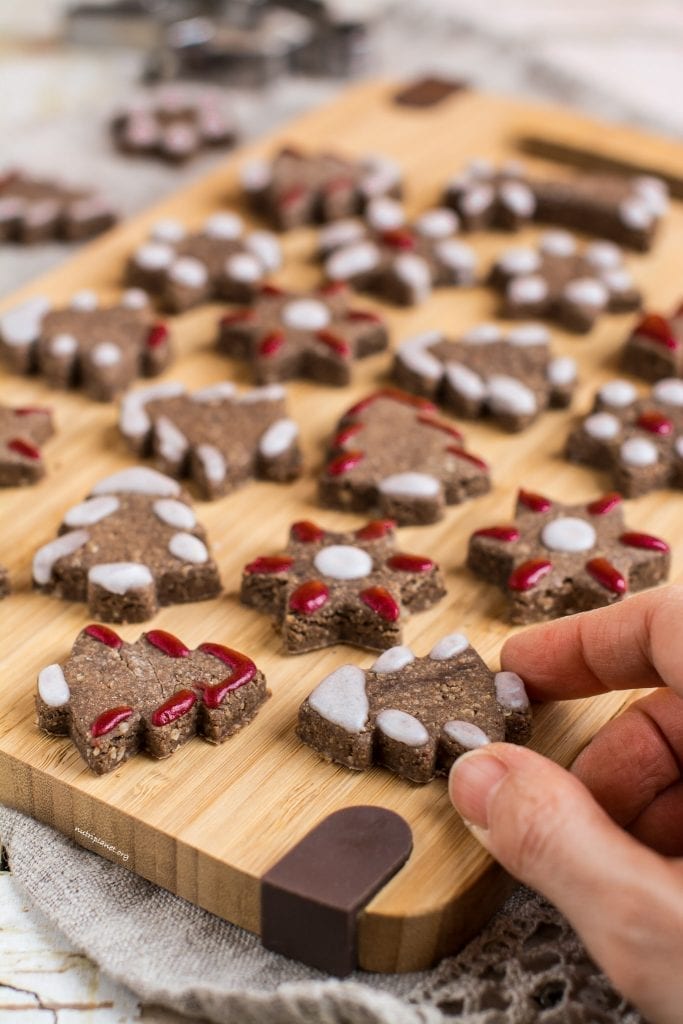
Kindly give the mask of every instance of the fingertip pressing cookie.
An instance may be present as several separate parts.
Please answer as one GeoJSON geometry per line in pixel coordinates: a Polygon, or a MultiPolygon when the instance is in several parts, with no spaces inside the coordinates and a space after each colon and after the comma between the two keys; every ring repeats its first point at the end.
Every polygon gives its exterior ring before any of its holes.
{"type": "Polygon", "coordinates": [[[56,539],[39,548],[33,559],[33,583],[40,591],[66,600],[87,602],[90,614],[109,622],[139,622],[150,618],[160,606],[212,598],[220,594],[221,586],[217,568],[206,542],[206,535],[178,482],[152,469],[136,465],[100,480],[87,499],[67,511],[56,539]]]}
{"type": "Polygon", "coordinates": [[[20,171],[10,170],[0,174],[0,243],[14,241],[28,244],[57,239],[68,241],[80,241],[102,232],[116,222],[117,216],[108,202],[92,190],[71,188],[55,180],[39,179],[20,171]]]}
{"type": "Polygon", "coordinates": [[[12,408],[0,405],[0,487],[27,485],[35,483],[45,475],[45,465],[40,446],[54,434],[54,425],[51,411],[46,408],[30,406],[12,408]]]}
{"type": "Polygon", "coordinates": [[[111,122],[112,135],[117,148],[126,154],[159,157],[172,163],[182,163],[197,155],[203,149],[233,146],[237,135],[235,118],[225,107],[218,92],[212,90],[190,91],[174,88],[166,88],[149,97],[137,100],[115,114],[111,122]]]}
{"type": "Polygon", "coordinates": [[[206,642],[193,651],[174,635],[160,629],[144,633],[133,643],[127,643],[111,628],[95,623],[82,629],[65,664],[52,663],[39,672],[36,697],[39,727],[52,735],[69,736],[89,768],[97,774],[109,773],[143,749],[154,758],[168,757],[195,735],[215,744],[220,743],[249,723],[268,696],[265,677],[249,657],[219,643],[206,642]]]}
{"type": "Polygon", "coordinates": [[[325,530],[309,520],[292,523],[288,547],[283,554],[258,556],[244,567],[240,595],[242,603],[274,616],[288,654],[302,653],[342,642],[379,651],[400,642],[403,624],[409,613],[428,609],[444,596],[445,590],[439,565],[429,557],[396,551],[395,523],[385,520],[375,520],[352,532],[339,533],[325,530]]]}
{"type": "Polygon", "coordinates": [[[626,370],[649,381],[657,381],[663,378],[683,377],[683,302],[669,317],[658,313],[648,313],[641,318],[630,333],[622,352],[622,366],[626,370]]]}
{"type": "Polygon", "coordinates": [[[503,429],[514,431],[525,430],[545,409],[566,407],[570,403],[577,379],[576,362],[568,357],[553,356],[550,349],[550,335],[543,325],[530,323],[506,330],[493,323],[481,323],[467,332],[458,340],[450,340],[438,331],[426,332],[408,339],[395,352],[393,375],[398,384],[410,391],[443,404],[457,415],[472,418],[490,415],[503,429]]]}
{"type": "Polygon", "coordinates": [[[169,382],[127,393],[121,404],[119,428],[136,455],[151,455],[161,471],[179,478],[189,477],[198,488],[203,498],[212,499],[232,491],[253,477],[281,482],[289,481],[301,474],[301,461],[298,424],[287,414],[286,392],[283,387],[275,384],[238,393],[232,383],[225,380],[189,394],[181,383],[169,382]]]}
{"type": "Polygon", "coordinates": [[[459,503],[487,492],[490,488],[488,464],[465,448],[463,435],[454,425],[437,418],[436,409],[431,402],[397,390],[385,389],[371,394],[353,405],[342,417],[329,444],[329,457],[319,479],[319,495],[323,504],[355,512],[377,512],[402,524],[427,524],[442,518],[446,505],[459,503]]]}
{"type": "Polygon", "coordinates": [[[463,633],[454,632],[437,641],[427,656],[419,657],[407,646],[395,646],[385,651],[367,671],[355,665],[343,665],[324,678],[300,706],[297,732],[300,738],[325,758],[359,771],[380,764],[411,782],[426,783],[438,775],[446,775],[457,758],[468,751],[499,741],[527,743],[531,732],[531,709],[522,679],[513,672],[491,672],[463,633]]]}
{"type": "Polygon", "coordinates": [[[554,618],[611,604],[622,599],[629,591],[641,590],[667,580],[670,564],[670,546],[658,537],[630,530],[625,526],[621,496],[614,492],[585,504],[567,505],[528,491],[519,490],[513,521],[477,529],[470,538],[467,565],[476,575],[504,589],[510,622],[525,623],[554,618]]]}

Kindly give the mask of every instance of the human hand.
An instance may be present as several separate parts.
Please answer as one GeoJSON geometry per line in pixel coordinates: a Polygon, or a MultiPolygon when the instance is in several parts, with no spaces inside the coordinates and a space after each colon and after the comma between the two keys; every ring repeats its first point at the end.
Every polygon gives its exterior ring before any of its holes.
{"type": "Polygon", "coordinates": [[[537,626],[507,640],[501,654],[502,668],[520,673],[532,698],[539,700],[573,699],[620,689],[659,687],[658,691],[639,700],[602,729],[578,757],[571,774],[533,751],[501,742],[467,753],[454,764],[449,781],[451,800],[481,843],[511,874],[543,894],[563,912],[618,990],[638,1006],[653,1024],[680,1024],[683,1019],[683,861],[674,859],[683,855],[683,586],[653,591],[610,607],[537,626]]]}

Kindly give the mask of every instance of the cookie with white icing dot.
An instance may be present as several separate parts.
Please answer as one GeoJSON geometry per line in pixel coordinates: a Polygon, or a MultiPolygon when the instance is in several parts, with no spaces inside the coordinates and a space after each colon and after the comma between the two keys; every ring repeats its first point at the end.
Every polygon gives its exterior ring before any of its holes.
{"type": "Polygon", "coordinates": [[[117,215],[108,201],[91,189],[75,188],[56,180],[38,179],[24,172],[11,170],[0,174],[0,243],[17,242],[29,244],[54,240],[77,241],[89,238],[106,230],[116,222],[117,215]]]}
{"type": "Polygon", "coordinates": [[[622,366],[626,370],[649,381],[654,381],[672,377],[683,378],[683,302],[669,315],[651,312],[643,316],[631,331],[622,350],[622,366]]]}
{"type": "Polygon", "coordinates": [[[11,408],[0,404],[0,487],[27,485],[35,483],[45,475],[45,465],[40,446],[54,434],[53,415],[49,409],[35,406],[17,407],[11,408]]]}

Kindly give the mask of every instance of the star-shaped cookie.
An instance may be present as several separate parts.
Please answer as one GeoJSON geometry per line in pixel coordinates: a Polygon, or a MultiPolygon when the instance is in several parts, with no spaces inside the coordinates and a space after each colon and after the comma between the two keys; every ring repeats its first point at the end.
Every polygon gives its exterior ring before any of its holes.
{"type": "Polygon", "coordinates": [[[91,237],[107,229],[116,222],[117,216],[109,202],[90,189],[72,188],[56,180],[38,179],[16,169],[0,173],[0,243],[15,241],[28,244],[55,239],[76,241],[91,237]]]}
{"type": "Polygon", "coordinates": [[[638,322],[629,335],[622,353],[622,366],[626,370],[649,381],[654,381],[670,377],[683,377],[683,302],[670,316],[654,313],[648,313],[638,322]]]}
{"type": "Polygon", "coordinates": [[[35,407],[18,407],[12,408],[0,405],[0,487],[33,484],[45,475],[45,467],[40,446],[54,434],[54,428],[51,411],[47,408],[35,407]]]}

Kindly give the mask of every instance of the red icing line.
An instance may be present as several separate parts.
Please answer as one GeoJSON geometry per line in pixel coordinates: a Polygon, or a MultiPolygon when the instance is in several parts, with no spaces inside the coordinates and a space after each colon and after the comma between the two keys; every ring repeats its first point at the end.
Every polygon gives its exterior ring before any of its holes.
{"type": "Polygon", "coordinates": [[[286,341],[285,332],[276,330],[266,334],[259,344],[259,354],[265,357],[269,357],[275,355],[282,347],[286,341]]]}
{"type": "Polygon", "coordinates": [[[428,572],[435,568],[435,564],[433,560],[425,556],[399,552],[392,556],[386,561],[389,568],[399,571],[416,573],[423,572],[428,572]]]}
{"type": "Polygon", "coordinates": [[[7,448],[12,451],[26,458],[36,461],[41,460],[41,453],[39,448],[33,444],[21,438],[12,438],[7,443],[7,448]]]}
{"type": "Polygon", "coordinates": [[[260,288],[260,293],[265,296],[278,297],[286,294],[286,290],[278,286],[268,282],[264,282],[260,288]]]}
{"type": "Polygon", "coordinates": [[[185,689],[177,692],[155,710],[150,717],[151,724],[156,727],[162,727],[170,724],[189,712],[195,704],[197,700],[196,694],[191,690],[185,689]]]}
{"type": "Polygon", "coordinates": [[[375,520],[370,521],[364,526],[355,531],[355,535],[357,539],[370,541],[380,539],[392,533],[396,526],[396,521],[389,519],[375,520]]]}
{"type": "Polygon", "coordinates": [[[348,285],[342,281],[331,281],[322,285],[318,290],[321,295],[330,296],[341,294],[348,292],[348,285]]]}
{"type": "Polygon", "coordinates": [[[367,310],[349,309],[346,313],[346,319],[353,322],[365,322],[378,324],[382,324],[383,320],[381,316],[371,311],[367,310]]]}
{"type": "Polygon", "coordinates": [[[610,492],[593,501],[586,506],[587,512],[592,515],[600,515],[607,514],[612,511],[621,504],[623,500],[621,495],[617,492],[610,492]]]}
{"type": "Polygon", "coordinates": [[[604,557],[596,557],[587,562],[585,567],[587,571],[600,585],[616,594],[624,594],[628,589],[628,585],[626,580],[622,574],[604,557]]]}
{"type": "Polygon", "coordinates": [[[544,559],[537,558],[522,563],[513,570],[508,579],[507,584],[508,588],[514,591],[523,592],[530,590],[538,584],[552,569],[552,563],[544,559]]]}
{"type": "Polygon", "coordinates": [[[364,427],[362,423],[355,423],[341,429],[335,436],[332,443],[332,448],[343,448],[347,441],[352,437],[359,433],[364,427]]]}
{"type": "Polygon", "coordinates": [[[651,433],[665,436],[670,434],[673,430],[673,425],[672,421],[662,414],[654,410],[650,410],[642,413],[636,422],[636,426],[651,433]]]}
{"type": "Polygon", "coordinates": [[[349,344],[342,338],[327,329],[321,329],[315,333],[315,339],[324,344],[328,347],[336,354],[343,358],[349,358],[351,351],[349,344]]]}
{"type": "Polygon", "coordinates": [[[165,323],[159,322],[152,325],[148,331],[146,343],[148,348],[157,348],[167,343],[169,336],[169,329],[165,323]]]}
{"type": "Polygon", "coordinates": [[[398,228],[382,232],[381,237],[383,242],[393,248],[404,250],[414,250],[416,247],[416,240],[409,230],[401,228],[398,228]]]}
{"type": "Polygon", "coordinates": [[[254,321],[255,317],[254,311],[248,308],[245,308],[223,315],[220,321],[220,325],[225,327],[250,321],[254,321]]]}
{"type": "Polygon", "coordinates": [[[527,491],[523,489],[520,489],[517,496],[518,503],[523,505],[527,508],[534,512],[539,513],[545,512],[552,508],[553,502],[546,497],[537,493],[527,491]]]}
{"type": "Polygon", "coordinates": [[[51,411],[49,408],[43,407],[17,407],[12,410],[15,416],[26,416],[35,414],[50,415],[51,411]]]}
{"type": "Polygon", "coordinates": [[[329,598],[329,591],[326,585],[320,580],[311,580],[302,584],[290,595],[289,604],[290,610],[305,615],[312,615],[326,604],[329,598]]]}
{"type": "Polygon", "coordinates": [[[659,314],[647,314],[634,329],[634,335],[641,335],[672,350],[678,349],[678,343],[670,325],[667,319],[659,314]]]}
{"type": "Polygon", "coordinates": [[[626,546],[665,553],[669,552],[670,548],[667,542],[662,539],[655,536],[640,532],[625,532],[619,537],[619,541],[626,546]]]}
{"type": "Polygon", "coordinates": [[[306,543],[312,543],[323,539],[324,535],[324,530],[316,524],[311,521],[304,520],[293,523],[290,529],[290,536],[295,540],[306,543]]]}
{"type": "Polygon", "coordinates": [[[208,642],[200,645],[198,650],[213,656],[229,666],[232,670],[231,674],[222,681],[215,684],[199,684],[202,691],[205,705],[210,708],[218,708],[226,695],[251,681],[256,674],[256,667],[253,661],[245,655],[231,648],[215,643],[208,642]]]}
{"type": "Polygon", "coordinates": [[[488,471],[488,465],[484,460],[460,447],[451,445],[447,447],[447,451],[459,458],[467,461],[483,471],[488,471]]]}
{"type": "Polygon", "coordinates": [[[168,656],[175,658],[186,657],[191,653],[181,640],[169,632],[162,630],[153,630],[144,634],[148,642],[168,656]]]}
{"type": "Polygon", "coordinates": [[[390,592],[385,588],[381,586],[373,586],[362,591],[359,595],[361,601],[380,617],[386,621],[391,622],[397,621],[400,615],[400,607],[390,592]]]}
{"type": "Polygon", "coordinates": [[[387,399],[403,403],[425,411],[437,411],[436,406],[428,400],[420,397],[412,395],[395,388],[384,388],[371,393],[348,409],[346,415],[353,416],[363,411],[372,404],[381,399],[387,399]]]}
{"type": "Polygon", "coordinates": [[[518,540],[520,536],[520,532],[518,528],[512,525],[492,525],[494,526],[479,529],[473,533],[472,537],[482,537],[505,542],[514,542],[518,540]]]}
{"type": "Polygon", "coordinates": [[[282,207],[286,207],[294,204],[307,195],[307,190],[302,186],[298,185],[291,188],[283,193],[279,198],[279,205],[282,207]]]}
{"type": "Polygon", "coordinates": [[[133,709],[128,706],[121,706],[107,710],[103,713],[91,724],[90,731],[93,738],[97,738],[111,731],[120,724],[130,718],[133,713],[133,709]]]}
{"type": "Polygon", "coordinates": [[[344,452],[330,460],[326,467],[327,474],[331,476],[339,476],[348,472],[360,463],[365,457],[364,452],[354,450],[352,451],[344,452]]]}
{"type": "Polygon", "coordinates": [[[443,421],[422,413],[417,416],[418,422],[426,426],[442,431],[457,440],[462,440],[463,436],[460,431],[451,425],[443,421]]]}
{"type": "Polygon", "coordinates": [[[272,574],[289,571],[294,561],[290,556],[284,555],[277,555],[275,556],[262,556],[257,558],[245,566],[244,571],[247,574],[272,574]]]}
{"type": "Polygon", "coordinates": [[[89,624],[84,630],[85,634],[111,648],[116,649],[120,648],[123,643],[122,638],[113,630],[106,626],[99,624],[89,624]]]}

